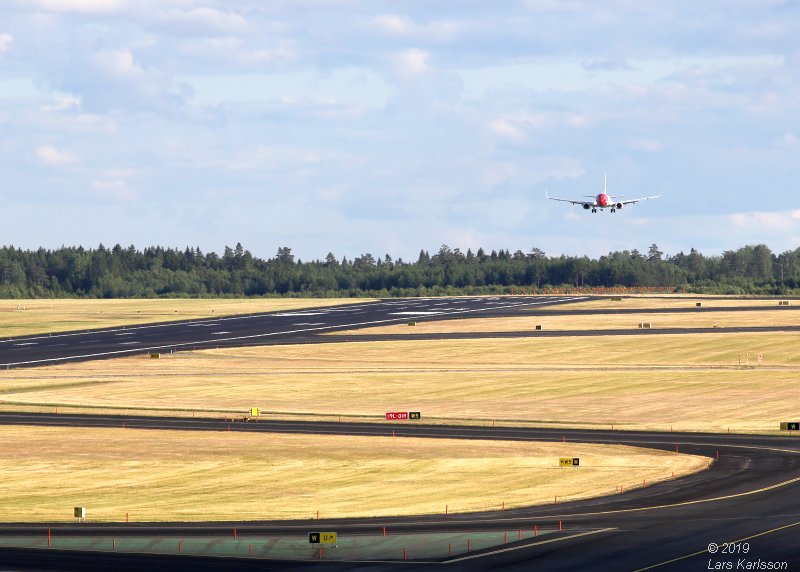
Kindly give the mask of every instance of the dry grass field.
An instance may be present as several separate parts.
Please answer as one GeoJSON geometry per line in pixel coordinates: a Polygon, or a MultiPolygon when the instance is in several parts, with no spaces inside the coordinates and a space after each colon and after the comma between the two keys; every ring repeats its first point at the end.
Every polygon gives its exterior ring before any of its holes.
{"type": "MultiPolygon", "coordinates": [[[[787,333],[738,334],[721,331],[711,334],[373,342],[239,348],[178,353],[152,360],[145,355],[102,361],[0,371],[0,410],[81,411],[227,417],[258,405],[269,417],[383,420],[386,411],[422,411],[423,422],[593,427],[631,429],[773,432],[781,421],[796,417],[796,386],[800,363],[796,335],[787,333]],[[758,352],[763,352],[764,363],[756,368],[758,352]]],[[[382,515],[458,512],[512,507],[602,495],[705,468],[707,459],[637,449],[585,445],[256,434],[18,427],[0,427],[4,447],[0,462],[0,521],[68,521],[73,506],[87,505],[90,521],[121,521],[127,512],[132,521],[300,518],[382,515]],[[557,469],[559,456],[581,456],[581,469],[557,469]]],[[[139,300],[133,301],[63,301],[22,303],[27,309],[0,308],[0,326],[7,335],[137,323],[333,304],[333,300],[139,300]]],[[[617,316],[549,318],[459,321],[402,328],[422,333],[429,327],[496,329],[529,328],[534,323],[598,329],[609,326],[617,316]]],[[[737,317],[759,324],[794,313],[754,311],[737,317]]],[[[713,313],[653,316],[654,327],[666,327],[661,319],[707,320],[713,313]]],[[[628,315],[626,321],[646,320],[628,315]]]]}
{"type": "Polygon", "coordinates": [[[752,326],[768,326],[775,327],[800,325],[800,309],[783,309],[776,311],[753,311],[685,313],[653,313],[578,315],[548,315],[493,318],[476,318],[434,321],[425,321],[424,317],[419,319],[414,327],[405,323],[332,333],[327,335],[416,334],[470,332],[534,331],[537,325],[541,325],[543,330],[554,331],[587,331],[621,329],[637,329],[642,322],[650,323],[652,329],[730,328],[752,326]]]}
{"type": "Polygon", "coordinates": [[[742,334],[731,333],[648,336],[376,342],[242,348],[179,353],[151,361],[145,356],[0,372],[0,408],[52,411],[71,406],[158,413],[167,410],[183,415],[224,416],[257,405],[274,416],[348,416],[380,420],[386,411],[421,411],[425,421],[557,425],[687,430],[768,432],[776,429],[780,421],[796,417],[797,376],[800,369],[797,335],[781,333],[742,334]],[[764,363],[757,368],[756,354],[763,351],[764,363]]]}
{"type": "MultiPolygon", "coordinates": [[[[701,303],[703,308],[721,308],[740,307],[756,309],[763,307],[778,306],[778,302],[784,298],[735,298],[713,297],[693,295],[658,295],[654,296],[637,296],[621,297],[620,301],[611,296],[605,298],[574,303],[567,306],[559,305],[548,305],[538,306],[533,309],[537,310],[592,309],[602,310],[607,309],[646,309],[657,308],[696,309],[696,303],[701,303]]],[[[793,306],[800,304],[799,300],[792,300],[789,304],[793,306]]]]}
{"type": "Polygon", "coordinates": [[[251,298],[247,299],[146,299],[130,300],[78,299],[0,300],[0,337],[12,337],[33,334],[79,330],[179,320],[206,318],[229,315],[308,308],[342,304],[363,303],[368,299],[251,298]]]}
{"type": "Polygon", "coordinates": [[[629,489],[707,468],[708,458],[619,446],[546,443],[467,441],[433,439],[345,437],[107,429],[0,427],[0,438],[5,443],[0,461],[0,499],[0,522],[70,521],[73,506],[86,506],[88,521],[124,521],[127,512],[130,521],[298,519],[315,518],[318,510],[322,518],[441,513],[483,510],[494,510],[554,502],[556,494],[563,501],[613,493],[618,485],[629,489]],[[580,468],[558,468],[558,457],[581,457],[580,468]]]}

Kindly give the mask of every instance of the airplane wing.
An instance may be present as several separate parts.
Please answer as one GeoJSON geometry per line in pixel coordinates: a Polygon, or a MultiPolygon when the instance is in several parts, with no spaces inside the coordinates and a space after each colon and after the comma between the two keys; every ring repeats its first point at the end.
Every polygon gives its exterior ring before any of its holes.
{"type": "Polygon", "coordinates": [[[549,197],[549,195],[546,190],[546,197],[551,200],[554,200],[564,202],[569,202],[567,203],[582,205],[588,202],[591,204],[595,203],[593,202],[595,201],[579,200],[573,200],[553,197],[549,197]]]}
{"type": "Polygon", "coordinates": [[[658,196],[651,196],[634,199],[619,201],[622,205],[634,204],[641,201],[659,198],[662,196],[660,195],[656,195],[658,196]]]}

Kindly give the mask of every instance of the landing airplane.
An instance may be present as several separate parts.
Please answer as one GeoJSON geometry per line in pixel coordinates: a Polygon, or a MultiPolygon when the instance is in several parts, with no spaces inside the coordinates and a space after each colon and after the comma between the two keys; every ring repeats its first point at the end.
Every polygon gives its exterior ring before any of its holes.
{"type": "Polygon", "coordinates": [[[587,210],[591,209],[591,213],[596,213],[598,209],[603,210],[608,207],[613,214],[618,209],[622,209],[625,205],[634,204],[640,201],[658,198],[662,195],[644,197],[635,199],[623,200],[619,200],[622,195],[616,196],[607,194],[607,178],[604,174],[604,191],[596,195],[586,196],[592,199],[591,201],[583,200],[574,200],[552,197],[546,192],[547,199],[582,205],[583,209],[587,210]]]}

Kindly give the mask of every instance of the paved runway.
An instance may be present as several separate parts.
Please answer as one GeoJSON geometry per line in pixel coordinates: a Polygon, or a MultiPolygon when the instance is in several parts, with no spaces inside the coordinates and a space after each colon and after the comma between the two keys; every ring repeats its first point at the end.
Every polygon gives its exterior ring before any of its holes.
{"type": "MultiPolygon", "coordinates": [[[[486,337],[532,337],[606,335],[655,335],[679,333],[728,332],[800,331],[800,326],[684,329],[500,332],[342,336],[321,336],[325,333],[408,322],[521,315],[536,315],[536,309],[588,300],[588,296],[507,296],[497,297],[407,299],[394,299],[340,306],[266,313],[52,334],[0,339],[0,368],[31,367],[69,361],[103,359],[148,352],[166,352],[219,347],[297,343],[334,343],[346,341],[389,341],[397,339],[466,339],[486,337]]],[[[629,309],[606,310],[602,309],[547,309],[547,315],[578,314],[703,312],[707,311],[738,312],[754,308],[678,308],[647,310],[629,309]]],[[[759,310],[784,311],[800,311],[798,306],[763,306],[759,310]]]]}
{"type": "MultiPolygon", "coordinates": [[[[163,525],[49,525],[60,535],[75,534],[117,536],[150,534],[175,537],[201,532],[204,536],[229,535],[234,525],[242,536],[306,534],[311,528],[337,530],[340,535],[378,534],[384,525],[394,533],[457,531],[497,529],[512,532],[535,525],[546,527],[562,521],[564,528],[557,542],[539,543],[527,540],[449,560],[368,564],[356,562],[324,563],[324,570],[427,569],[432,567],[477,570],[641,570],[706,570],[710,561],[730,561],[727,555],[709,555],[708,546],[746,540],[750,556],[765,561],[787,562],[790,570],[800,565],[800,437],[767,436],[444,426],[437,425],[267,421],[229,424],[223,420],[91,415],[54,415],[2,413],[0,424],[63,426],[121,427],[123,419],[127,428],[220,431],[270,432],[336,435],[391,435],[394,429],[397,438],[410,437],[599,443],[614,443],[699,454],[715,460],[709,471],[616,495],[581,501],[497,512],[416,517],[280,522],[183,523],[163,525]]],[[[115,556],[85,554],[61,555],[59,567],[51,568],[37,557],[37,565],[49,569],[103,569],[115,556]],[[65,567],[74,558],[75,568],[65,567]]],[[[166,568],[176,563],[172,557],[134,556],[126,563],[166,568]]],[[[46,525],[0,526],[0,537],[45,532],[46,525]]],[[[317,562],[271,562],[261,569],[322,569],[317,562]]],[[[0,550],[0,562],[19,563],[18,558],[31,558],[31,553],[0,550]]],[[[252,569],[252,562],[226,561],[226,569],[252,569]]],[[[214,558],[192,560],[195,570],[213,566],[214,558]]]]}
{"type": "MultiPolygon", "coordinates": [[[[624,444],[699,454],[718,460],[706,471],[681,479],[592,500],[481,514],[313,522],[314,528],[330,527],[342,534],[375,534],[385,525],[396,533],[519,529],[539,524],[552,527],[560,519],[566,528],[548,542],[528,540],[443,561],[378,562],[321,562],[224,560],[227,570],[361,570],[442,568],[464,570],[670,570],[747,569],[781,569],[762,567],[772,563],[786,563],[788,569],[800,569],[800,437],[495,428],[406,424],[267,422],[230,424],[220,420],[146,417],[1,413],[0,424],[119,427],[195,431],[245,431],[307,433],[337,435],[389,435],[439,438],[569,441],[624,444]],[[707,547],[742,540],[747,544],[748,554],[710,554],[707,547]]],[[[29,367],[74,360],[100,359],[139,353],[273,343],[306,343],[431,338],[546,336],[551,335],[615,335],[695,332],[701,330],[620,330],[596,332],[486,332],[475,334],[398,335],[331,337],[321,333],[411,321],[532,314],[540,307],[579,301],[587,297],[516,297],[391,300],[308,310],[301,310],[0,340],[0,367],[29,367]]],[[[188,567],[198,570],[220,569],[218,559],[204,558],[0,549],[0,570],[22,569],[57,570],[169,570],[188,567]]],[[[252,522],[155,525],[50,525],[61,534],[129,534],[182,535],[199,531],[204,535],[226,535],[234,525],[244,535],[305,534],[312,522],[252,522]]],[[[0,537],[42,532],[47,525],[0,526],[0,537]]],[[[799,328],[727,328],[713,332],[787,330],[799,328]]],[[[609,313],[604,310],[573,310],[580,313],[609,313]]],[[[574,311],[553,309],[548,316],[574,311]]],[[[787,307],[768,307],[760,308],[786,312],[787,307]]],[[[613,313],[653,311],[624,309],[613,313]]],[[[743,311],[739,307],[713,311],[743,311]]],[[[680,312],[688,309],[669,309],[662,312],[680,312]]],[[[706,307],[688,311],[712,311],[706,307]]]]}
{"type": "Polygon", "coordinates": [[[61,362],[110,358],[151,351],[166,352],[207,348],[288,343],[321,339],[320,333],[416,321],[509,315],[536,307],[582,301],[587,297],[563,297],[518,296],[502,297],[408,299],[388,300],[330,307],[267,313],[104,329],[0,339],[0,368],[38,366],[61,362]]]}

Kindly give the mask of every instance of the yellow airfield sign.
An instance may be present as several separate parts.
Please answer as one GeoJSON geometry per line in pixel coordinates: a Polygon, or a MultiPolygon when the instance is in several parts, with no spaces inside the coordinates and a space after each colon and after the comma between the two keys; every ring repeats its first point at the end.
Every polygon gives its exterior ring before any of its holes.
{"type": "Polygon", "coordinates": [[[337,540],[337,532],[309,532],[309,543],[314,544],[336,544],[337,540]]]}
{"type": "Polygon", "coordinates": [[[580,462],[580,458],[559,458],[559,463],[561,467],[565,467],[570,466],[575,467],[579,466],[580,462]]]}

